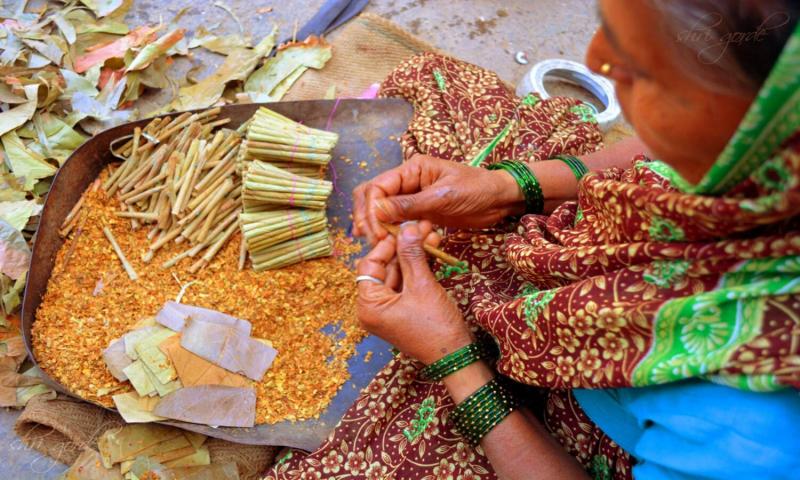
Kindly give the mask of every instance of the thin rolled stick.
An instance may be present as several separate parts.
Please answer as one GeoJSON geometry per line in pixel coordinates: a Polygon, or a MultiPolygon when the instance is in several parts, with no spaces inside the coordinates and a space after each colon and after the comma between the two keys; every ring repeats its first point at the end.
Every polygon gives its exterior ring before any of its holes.
{"type": "MultiPolygon", "coordinates": [[[[464,264],[461,260],[440,250],[439,249],[428,244],[424,244],[423,247],[425,252],[447,264],[453,266],[460,266],[464,264]]],[[[396,237],[399,237],[400,231],[400,227],[396,225],[381,222],[381,225],[391,234],[396,237]]]]}
{"type": "Polygon", "coordinates": [[[65,219],[62,223],[62,230],[74,219],[81,209],[84,201],[85,196],[83,194],[65,218],[65,219]]]}
{"type": "Polygon", "coordinates": [[[134,269],[130,264],[126,258],[122,250],[116,240],[111,231],[108,227],[104,227],[103,232],[106,237],[111,244],[116,254],[117,255],[130,279],[134,281],[138,280],[138,276],[134,269]]]}
{"type": "Polygon", "coordinates": [[[245,269],[248,252],[247,245],[244,237],[242,234],[241,238],[239,256],[238,267],[239,272],[245,269]]]}

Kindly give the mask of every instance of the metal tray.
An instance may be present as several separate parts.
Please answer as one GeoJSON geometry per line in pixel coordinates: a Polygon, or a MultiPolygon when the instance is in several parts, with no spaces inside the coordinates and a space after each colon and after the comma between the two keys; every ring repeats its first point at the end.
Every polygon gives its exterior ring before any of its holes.
{"type": "MultiPolygon", "coordinates": [[[[352,189],[363,181],[402,162],[401,146],[389,136],[399,137],[406,129],[414,111],[409,104],[397,99],[373,100],[326,100],[270,103],[267,107],[312,127],[329,129],[340,134],[340,141],[334,150],[331,172],[335,172],[336,188],[328,205],[328,217],[336,227],[351,231],[352,189]],[[340,157],[352,158],[352,163],[345,163],[340,157]]],[[[86,142],[73,153],[55,177],[45,204],[34,246],[22,311],[22,328],[26,347],[33,362],[37,363],[31,347],[31,328],[48,283],[58,250],[64,243],[57,232],[64,219],[85,190],[107,164],[116,160],[109,153],[109,143],[120,136],[131,134],[136,126],[143,127],[150,120],[141,120],[106,130],[86,142]]],[[[327,409],[318,419],[258,426],[251,428],[211,427],[179,421],[163,422],[181,428],[240,443],[287,446],[311,450],[321,444],[360,392],[391,357],[390,346],[376,337],[369,336],[357,346],[357,354],[351,358],[349,366],[351,378],[340,390],[327,409]],[[364,357],[369,350],[373,352],[372,360],[365,364],[364,357]]],[[[230,118],[229,127],[236,128],[252,116],[262,104],[224,106],[219,118],[230,118]]],[[[47,375],[45,380],[58,391],[77,397],[47,375]]]]}

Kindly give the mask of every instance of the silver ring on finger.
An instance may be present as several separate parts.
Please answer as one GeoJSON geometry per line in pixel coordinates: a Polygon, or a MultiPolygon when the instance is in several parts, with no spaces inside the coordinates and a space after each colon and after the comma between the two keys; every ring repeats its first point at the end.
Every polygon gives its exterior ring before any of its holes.
{"type": "Polygon", "coordinates": [[[380,285],[384,285],[384,281],[369,275],[358,275],[355,280],[357,284],[363,281],[365,281],[380,285]]]}

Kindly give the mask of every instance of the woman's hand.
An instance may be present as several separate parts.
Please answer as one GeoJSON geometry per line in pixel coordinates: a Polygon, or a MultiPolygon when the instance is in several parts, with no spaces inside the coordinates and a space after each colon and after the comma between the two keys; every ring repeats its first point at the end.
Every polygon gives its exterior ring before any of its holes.
{"type": "Polygon", "coordinates": [[[504,171],[491,171],[419,154],[402,165],[384,173],[358,186],[354,192],[354,235],[365,236],[373,246],[389,233],[381,226],[381,222],[397,223],[409,220],[429,220],[437,225],[464,228],[485,228],[514,213],[524,206],[519,188],[512,177],[504,171]]]}
{"type": "Polygon", "coordinates": [[[401,226],[399,238],[388,236],[378,242],[372,251],[358,263],[358,275],[368,275],[383,281],[384,286],[363,280],[358,287],[358,317],[365,329],[392,344],[402,352],[428,364],[472,342],[471,334],[457,306],[437,282],[427,263],[426,255],[423,249],[423,239],[429,237],[430,225],[409,222],[401,226]]]}

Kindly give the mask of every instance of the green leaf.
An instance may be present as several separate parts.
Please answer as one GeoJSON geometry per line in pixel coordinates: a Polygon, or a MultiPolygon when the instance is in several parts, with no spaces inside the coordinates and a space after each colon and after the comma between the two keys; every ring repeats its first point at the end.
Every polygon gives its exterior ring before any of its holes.
{"type": "Polygon", "coordinates": [[[44,114],[38,114],[34,116],[33,123],[35,127],[39,144],[43,147],[41,152],[45,157],[54,159],[58,161],[59,165],[62,165],[68,156],[85,141],[85,137],[73,129],[66,123],[54,115],[49,113],[44,114]]]}
{"type": "Polygon", "coordinates": [[[46,161],[45,157],[29,149],[14,131],[13,131],[0,136],[12,173],[17,177],[24,179],[24,189],[28,191],[32,189],[37,180],[49,177],[53,175],[57,172],[57,168],[46,161]]]}
{"type": "Polygon", "coordinates": [[[24,86],[27,102],[0,114],[0,135],[3,135],[21,126],[31,119],[36,110],[39,84],[33,84],[24,86]]]}
{"type": "MultiPolygon", "coordinates": [[[[66,84],[66,86],[62,94],[62,99],[67,99],[77,92],[81,92],[91,97],[96,97],[99,93],[95,87],[93,82],[88,77],[91,70],[87,72],[87,76],[82,76],[70,70],[65,69],[61,69],[60,72],[66,84]]],[[[99,68],[97,70],[99,74],[99,68]]]]}

